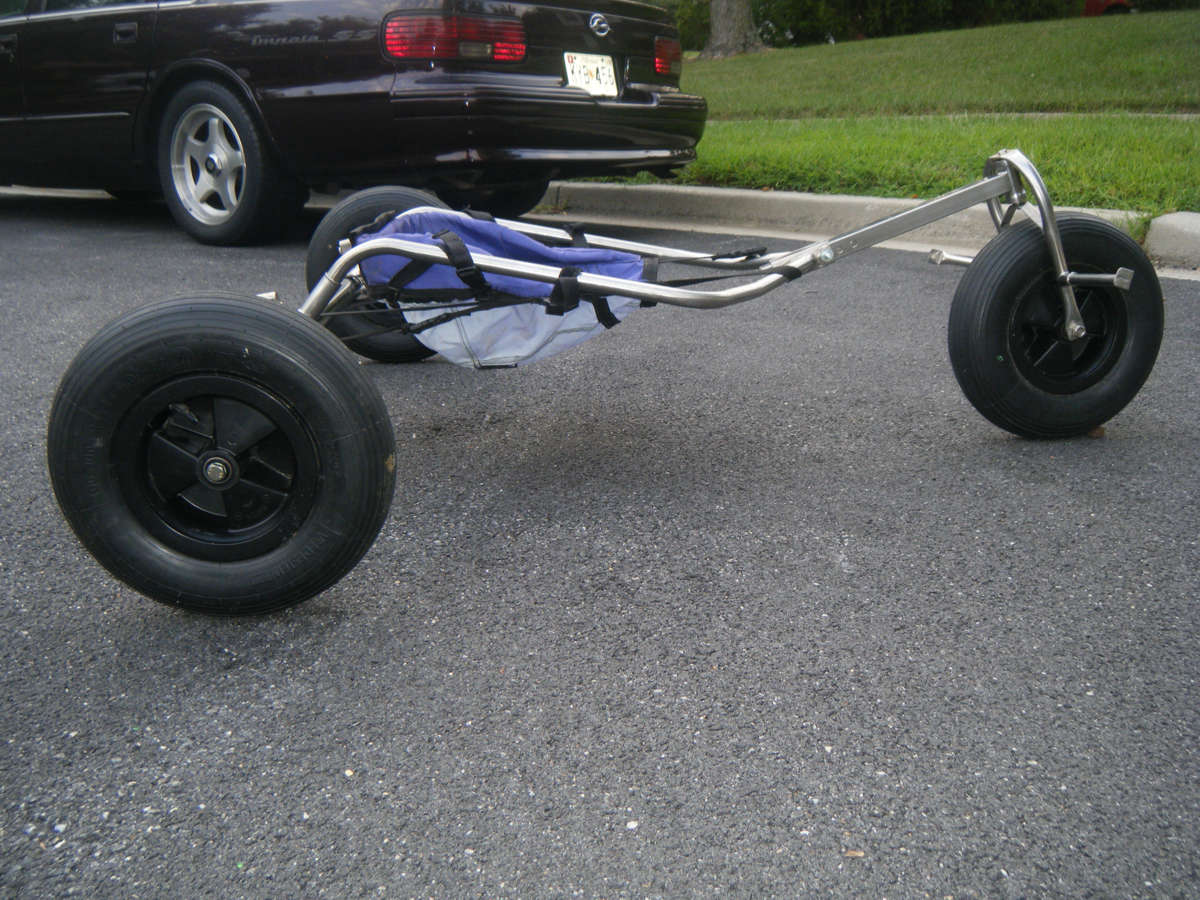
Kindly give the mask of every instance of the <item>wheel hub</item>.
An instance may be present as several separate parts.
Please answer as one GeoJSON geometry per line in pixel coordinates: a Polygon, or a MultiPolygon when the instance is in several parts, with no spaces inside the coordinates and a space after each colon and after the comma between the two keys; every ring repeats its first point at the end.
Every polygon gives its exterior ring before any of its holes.
{"type": "Polygon", "coordinates": [[[199,103],[184,111],[172,133],[168,162],[175,196],[192,218],[205,225],[218,226],[228,221],[236,212],[240,204],[246,171],[246,159],[241,140],[234,123],[226,113],[212,103],[199,103]]]}
{"type": "Polygon", "coordinates": [[[1045,283],[1034,284],[1015,307],[1010,332],[1010,343],[1016,365],[1031,383],[1052,394],[1076,393],[1099,382],[1117,362],[1124,342],[1125,327],[1120,294],[1114,290],[1097,288],[1077,289],[1077,301],[1084,326],[1082,335],[1073,336],[1067,332],[1060,296],[1045,283]]]}
{"type": "Polygon", "coordinates": [[[319,464],[311,437],[290,408],[266,388],[234,376],[216,374],[176,378],[147,395],[127,414],[114,446],[121,479],[134,512],[150,532],[169,546],[198,558],[234,560],[258,556],[283,543],[309,514],[318,480],[319,464]]]}
{"type": "Polygon", "coordinates": [[[238,479],[238,468],[236,459],[226,454],[214,454],[201,458],[199,480],[218,490],[226,490],[234,486],[238,479]]]}

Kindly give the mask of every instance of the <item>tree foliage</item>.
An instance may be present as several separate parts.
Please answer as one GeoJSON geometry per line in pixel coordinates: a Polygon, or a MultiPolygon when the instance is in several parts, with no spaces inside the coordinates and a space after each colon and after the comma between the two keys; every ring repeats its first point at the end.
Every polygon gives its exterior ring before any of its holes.
{"type": "MultiPolygon", "coordinates": [[[[1082,12],[1083,0],[749,0],[754,24],[763,43],[774,46],[783,46],[890,36],[1006,23],[1078,16],[1082,12]]],[[[712,18],[709,0],[664,0],[675,11],[685,49],[698,50],[708,45],[712,18]]],[[[1143,12],[1200,7],[1200,0],[1132,0],[1132,6],[1143,12]]]]}

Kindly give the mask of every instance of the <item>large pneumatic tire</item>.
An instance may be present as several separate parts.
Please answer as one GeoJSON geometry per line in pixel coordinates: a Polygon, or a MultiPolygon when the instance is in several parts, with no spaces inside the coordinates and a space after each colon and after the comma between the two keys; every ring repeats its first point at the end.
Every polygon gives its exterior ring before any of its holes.
{"type": "Polygon", "coordinates": [[[260,613],[295,604],[331,586],[357,563],[372,543],[388,511],[394,487],[394,443],[389,417],[380,395],[349,354],[323,329],[304,317],[261,301],[225,296],[206,296],[157,303],[116,319],[85,344],[64,375],[53,404],[48,427],[48,466],[59,505],[81,542],[112,574],[154,600],[196,611],[226,615],[260,613]]]}
{"type": "Polygon", "coordinates": [[[162,115],[158,138],[158,169],[162,193],[172,214],[180,226],[199,242],[222,245],[244,244],[277,237],[286,218],[298,212],[308,194],[305,188],[281,172],[245,102],[224,85],[203,80],[187,85],[171,98],[162,115]]]}
{"type": "Polygon", "coordinates": [[[984,248],[968,268],[957,289],[949,318],[948,343],[953,370],[968,400],[991,422],[1017,435],[1033,438],[1064,438],[1088,433],[1120,412],[1140,390],[1155,363],[1163,331],[1163,299],[1156,273],[1140,246],[1124,232],[1097,218],[1064,214],[1057,219],[1069,269],[1079,273],[1112,273],[1122,266],[1135,272],[1128,292],[1112,287],[1074,287],[1088,336],[1071,342],[1062,335],[1062,301],[1047,243],[1040,229],[1030,222],[1005,229],[984,248]]]}
{"type": "MultiPolygon", "coordinates": [[[[319,224],[310,241],[306,261],[306,283],[310,291],[339,255],[338,244],[356,229],[370,224],[386,213],[396,215],[421,206],[430,206],[444,209],[449,207],[432,195],[412,188],[386,186],[363,190],[347,197],[331,208],[319,224]]],[[[373,360],[386,363],[404,363],[418,361],[434,354],[410,334],[385,329],[404,325],[403,313],[383,312],[331,316],[325,320],[325,325],[353,351],[373,360]]],[[[355,302],[339,306],[343,312],[354,310],[355,302]]]]}

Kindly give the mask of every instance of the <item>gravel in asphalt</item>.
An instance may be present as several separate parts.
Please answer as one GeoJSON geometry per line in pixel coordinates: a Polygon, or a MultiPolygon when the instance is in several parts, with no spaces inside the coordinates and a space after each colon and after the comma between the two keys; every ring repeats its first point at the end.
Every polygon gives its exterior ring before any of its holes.
{"type": "MultiPolygon", "coordinates": [[[[396,427],[400,482],[392,513],[367,558],[333,589],[289,612],[242,622],[196,617],[153,604],[113,581],[80,548],[57,513],[44,470],[45,419],[58,378],[81,343],[111,316],[167,295],[210,289],[301,295],[306,220],[282,246],[224,249],[195,246],[158,213],[99,202],[0,197],[0,395],[4,467],[0,468],[0,690],[0,894],[15,897],[796,897],[1182,897],[1194,893],[1200,861],[1200,690],[1197,686],[1200,284],[1165,280],[1168,328],[1158,364],[1144,390],[1098,439],[1028,442],[1000,433],[966,404],[945,359],[945,315],[961,270],[931,267],[915,254],[872,250],[749,304],[717,312],[651,308],[574,352],[525,370],[476,373],[433,361],[407,367],[369,366],[396,427]]],[[[712,247],[712,236],[638,233],[654,241],[712,247]]]]}

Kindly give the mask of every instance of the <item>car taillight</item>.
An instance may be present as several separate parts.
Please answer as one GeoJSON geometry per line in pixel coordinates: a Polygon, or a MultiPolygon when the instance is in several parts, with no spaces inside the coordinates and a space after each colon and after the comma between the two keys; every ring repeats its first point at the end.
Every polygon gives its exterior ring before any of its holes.
{"type": "Polygon", "coordinates": [[[655,41],[655,73],[661,75],[677,75],[681,73],[682,67],[682,49],[679,41],[671,38],[657,37],[655,41]]]}
{"type": "Polygon", "coordinates": [[[393,57],[401,59],[439,59],[462,58],[513,62],[522,60],[526,52],[525,31],[519,20],[466,16],[400,15],[386,21],[384,28],[384,43],[386,52],[393,57]]]}

